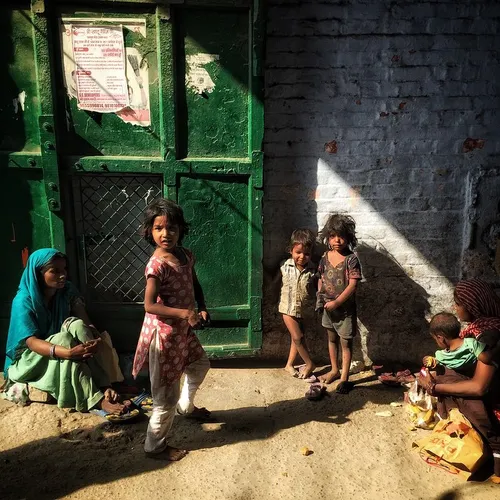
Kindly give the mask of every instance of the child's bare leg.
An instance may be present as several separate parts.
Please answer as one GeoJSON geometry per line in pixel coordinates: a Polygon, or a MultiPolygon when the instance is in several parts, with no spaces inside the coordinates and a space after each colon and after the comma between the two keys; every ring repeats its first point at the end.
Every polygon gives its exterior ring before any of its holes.
{"type": "Polygon", "coordinates": [[[328,348],[331,365],[331,370],[325,374],[320,377],[320,381],[329,384],[335,380],[339,378],[340,374],[338,366],[338,343],[339,337],[337,333],[333,330],[327,329],[328,341],[328,348]]]}
{"type": "Polygon", "coordinates": [[[340,382],[337,387],[336,392],[343,394],[349,393],[353,389],[353,384],[349,380],[349,374],[352,357],[352,351],[353,339],[348,339],[340,338],[340,342],[342,350],[342,370],[340,382]]]}
{"type": "Polygon", "coordinates": [[[305,367],[300,374],[299,378],[308,378],[316,367],[312,361],[303,340],[303,334],[299,324],[293,316],[283,315],[284,322],[292,338],[292,342],[297,352],[301,357],[305,363],[305,367]]]}
{"type": "Polygon", "coordinates": [[[291,342],[289,354],[288,359],[286,365],[284,369],[291,375],[295,377],[297,377],[299,373],[298,372],[294,367],[295,360],[297,356],[298,352],[294,342],[292,338],[291,337],[291,342]]]}
{"type": "Polygon", "coordinates": [[[346,339],[340,338],[340,342],[342,350],[342,365],[341,378],[340,380],[344,382],[349,380],[349,374],[352,357],[352,346],[353,342],[352,339],[346,339]]]}

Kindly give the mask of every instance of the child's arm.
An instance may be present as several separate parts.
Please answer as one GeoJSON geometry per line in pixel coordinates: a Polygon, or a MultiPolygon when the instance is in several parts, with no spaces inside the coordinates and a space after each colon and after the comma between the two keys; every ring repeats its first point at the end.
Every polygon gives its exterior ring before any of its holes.
{"type": "Polygon", "coordinates": [[[330,311],[335,309],[345,302],[355,293],[357,285],[358,279],[351,278],[348,285],[345,289],[336,299],[326,302],[325,309],[330,311]]]}
{"type": "Polygon", "coordinates": [[[144,307],[146,312],[152,314],[162,317],[175,319],[186,320],[189,322],[190,326],[194,327],[198,325],[199,321],[198,316],[194,310],[169,307],[156,302],[160,288],[160,282],[158,278],[151,276],[147,278],[144,302],[144,307]]]}
{"type": "Polygon", "coordinates": [[[203,290],[193,267],[193,282],[195,299],[198,306],[198,312],[203,321],[208,321],[209,317],[206,306],[203,290]]]}

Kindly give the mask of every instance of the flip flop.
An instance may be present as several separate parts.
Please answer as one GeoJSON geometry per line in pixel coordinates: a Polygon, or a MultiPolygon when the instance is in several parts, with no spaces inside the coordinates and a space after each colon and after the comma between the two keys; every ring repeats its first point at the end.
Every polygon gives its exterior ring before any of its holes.
{"type": "Polygon", "coordinates": [[[305,394],[305,398],[311,401],[318,401],[322,399],[325,394],[326,390],[326,388],[320,383],[312,383],[309,388],[306,392],[305,394]]]}
{"type": "Polygon", "coordinates": [[[347,394],[354,388],[354,384],[353,383],[348,381],[344,381],[339,383],[336,389],[336,392],[340,394],[347,394]]]}
{"type": "Polygon", "coordinates": [[[309,377],[301,380],[305,380],[304,381],[311,384],[315,383],[320,382],[317,376],[313,374],[309,377]]]}
{"type": "Polygon", "coordinates": [[[145,411],[149,411],[152,410],[153,404],[153,400],[151,396],[145,391],[142,392],[142,393],[135,397],[130,399],[131,403],[138,409],[145,411]]]}
{"type": "Polygon", "coordinates": [[[140,409],[134,409],[126,412],[122,414],[113,414],[101,409],[93,409],[89,412],[101,417],[107,420],[108,422],[116,424],[127,423],[135,420],[139,417],[140,413],[140,409]]]}
{"type": "Polygon", "coordinates": [[[378,376],[378,379],[382,384],[390,386],[400,386],[400,382],[396,376],[392,373],[385,372],[378,376]]]}

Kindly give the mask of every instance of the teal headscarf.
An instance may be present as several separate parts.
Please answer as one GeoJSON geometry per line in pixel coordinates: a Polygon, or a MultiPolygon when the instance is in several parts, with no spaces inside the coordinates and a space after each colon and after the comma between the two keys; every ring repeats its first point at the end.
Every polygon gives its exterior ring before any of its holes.
{"type": "Polygon", "coordinates": [[[4,368],[5,376],[11,363],[18,358],[26,346],[24,342],[28,337],[33,336],[44,339],[51,335],[59,332],[63,322],[70,315],[70,301],[73,296],[77,296],[78,292],[68,280],[64,288],[57,291],[53,298],[51,310],[45,306],[43,292],[38,279],[40,270],[60,251],[46,248],[35,251],[29,258],[21,279],[17,293],[12,303],[11,317],[7,340],[6,357],[4,368]]]}

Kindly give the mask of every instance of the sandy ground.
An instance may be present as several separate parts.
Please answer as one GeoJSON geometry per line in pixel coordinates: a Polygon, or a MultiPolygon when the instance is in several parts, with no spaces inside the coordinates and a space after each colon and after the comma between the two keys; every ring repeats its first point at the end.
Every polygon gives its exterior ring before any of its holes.
{"type": "Polygon", "coordinates": [[[219,368],[211,370],[199,394],[197,403],[213,410],[217,423],[203,425],[177,417],[173,429],[171,444],[191,449],[190,454],[180,462],[172,463],[145,458],[142,447],[148,418],[131,425],[112,426],[96,416],[71,412],[46,404],[33,404],[25,408],[0,400],[0,498],[143,499],[225,499],[236,500],[265,499],[422,499],[500,499],[500,487],[489,483],[468,483],[459,478],[427,466],[411,448],[411,441],[426,431],[410,432],[404,409],[387,406],[392,401],[402,401],[402,390],[387,388],[376,382],[372,372],[364,372],[353,376],[358,385],[350,395],[338,395],[333,392],[319,402],[309,402],[303,396],[308,384],[290,377],[279,368],[219,368]],[[383,410],[393,411],[393,417],[379,417],[374,414],[383,410]],[[314,452],[309,456],[302,456],[300,449],[306,446],[314,452]]]}

